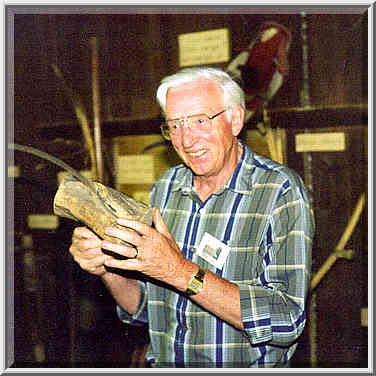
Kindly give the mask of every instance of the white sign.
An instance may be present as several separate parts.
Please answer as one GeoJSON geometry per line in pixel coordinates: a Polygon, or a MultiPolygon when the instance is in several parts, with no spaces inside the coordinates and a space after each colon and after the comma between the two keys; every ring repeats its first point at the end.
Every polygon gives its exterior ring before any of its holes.
{"type": "Polygon", "coordinates": [[[15,178],[20,177],[20,170],[19,166],[15,165],[8,165],[8,177],[11,178],[15,178]]]}
{"type": "Polygon", "coordinates": [[[124,155],[118,157],[117,184],[152,184],[156,180],[155,171],[154,155],[124,155]]]}
{"type": "Polygon", "coordinates": [[[42,214],[33,214],[28,216],[28,227],[31,229],[53,230],[58,228],[59,222],[58,216],[54,215],[42,214]]]}
{"type": "Polygon", "coordinates": [[[133,198],[146,204],[149,204],[149,198],[150,192],[148,191],[135,191],[132,196],[133,196],[133,198]]]}
{"type": "Polygon", "coordinates": [[[230,43],[229,30],[225,28],[224,29],[220,29],[198,32],[184,34],[178,35],[179,53],[179,63],[181,67],[207,64],[220,63],[229,61],[230,57],[230,43]]]}
{"type": "Polygon", "coordinates": [[[345,140],[345,133],[341,132],[325,132],[323,133],[309,133],[297,134],[295,138],[296,146],[296,152],[322,152],[326,151],[330,152],[337,151],[344,151],[346,147],[345,140]]]}

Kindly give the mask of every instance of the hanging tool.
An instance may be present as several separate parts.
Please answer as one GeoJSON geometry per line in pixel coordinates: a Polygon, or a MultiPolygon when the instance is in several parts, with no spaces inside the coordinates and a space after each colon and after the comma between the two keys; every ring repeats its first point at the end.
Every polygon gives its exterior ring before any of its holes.
{"type": "Polygon", "coordinates": [[[351,259],[353,256],[353,251],[344,249],[345,246],[352,234],[356,225],[359,220],[365,205],[365,193],[362,193],[358,200],[355,208],[351,216],[343,234],[342,234],[341,238],[332,253],[327,259],[312,279],[311,284],[311,290],[314,290],[319,283],[331,268],[338,258],[342,258],[351,259]]]}

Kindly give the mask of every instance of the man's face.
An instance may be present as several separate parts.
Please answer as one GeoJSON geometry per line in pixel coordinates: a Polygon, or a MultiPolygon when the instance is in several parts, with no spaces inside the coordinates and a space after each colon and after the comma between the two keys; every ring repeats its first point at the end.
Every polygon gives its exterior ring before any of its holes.
{"type": "MultiPolygon", "coordinates": [[[[228,176],[232,173],[235,168],[233,158],[234,146],[237,142],[231,123],[227,119],[227,112],[225,112],[212,120],[210,130],[204,132],[186,127],[182,127],[178,135],[171,138],[173,146],[185,164],[191,168],[195,175],[208,178],[221,180],[221,177],[228,176]]],[[[186,116],[198,114],[205,114],[212,116],[225,109],[222,90],[214,83],[208,80],[204,79],[192,83],[186,84],[170,89],[167,94],[166,105],[166,118],[169,119],[181,118],[186,116]]]]}

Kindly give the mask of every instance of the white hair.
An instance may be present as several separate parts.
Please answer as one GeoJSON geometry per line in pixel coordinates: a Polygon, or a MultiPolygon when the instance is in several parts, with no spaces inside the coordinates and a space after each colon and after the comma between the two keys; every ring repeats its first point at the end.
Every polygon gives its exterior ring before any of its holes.
{"type": "Polygon", "coordinates": [[[165,113],[166,99],[168,90],[173,87],[176,87],[180,85],[193,82],[204,78],[213,81],[218,84],[223,91],[224,95],[224,105],[227,107],[234,107],[239,105],[245,108],[245,104],[244,93],[240,86],[225,72],[217,68],[205,67],[196,67],[192,68],[185,68],[172,75],[165,77],[161,82],[157,90],[156,97],[159,104],[164,114],[165,113]]]}

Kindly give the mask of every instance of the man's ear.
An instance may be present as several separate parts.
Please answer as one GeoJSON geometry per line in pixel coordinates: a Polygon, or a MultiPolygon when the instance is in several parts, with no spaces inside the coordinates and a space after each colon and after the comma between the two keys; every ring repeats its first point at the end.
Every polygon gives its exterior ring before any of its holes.
{"type": "Polygon", "coordinates": [[[238,105],[240,106],[233,107],[232,110],[232,132],[234,136],[238,136],[240,133],[244,125],[244,120],[245,112],[242,106],[238,105]]]}

